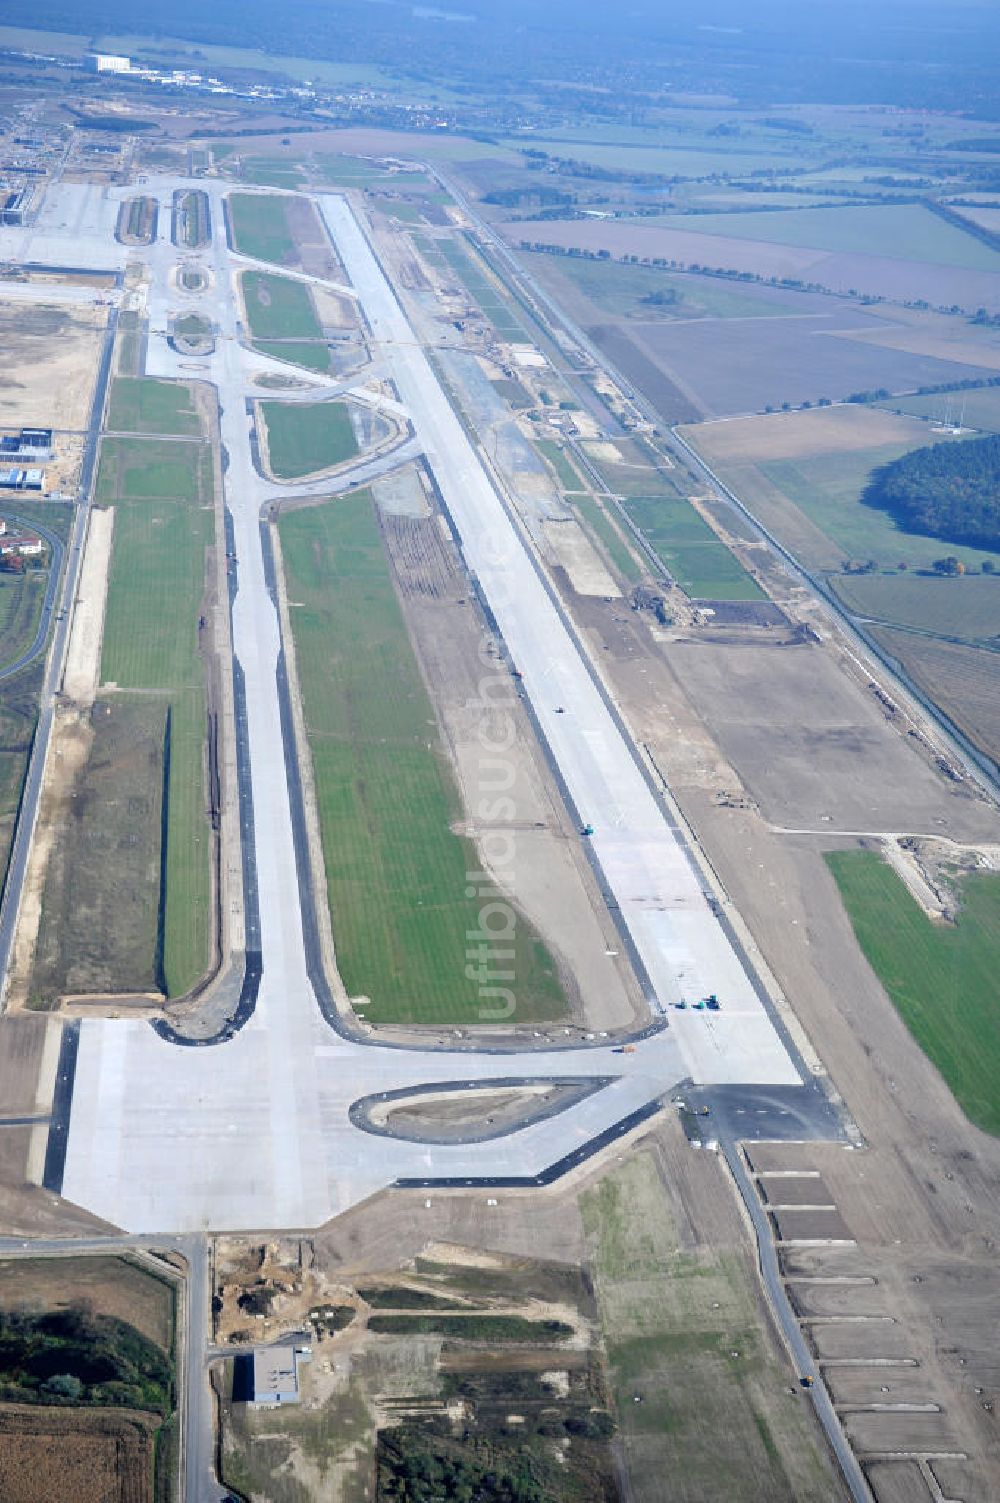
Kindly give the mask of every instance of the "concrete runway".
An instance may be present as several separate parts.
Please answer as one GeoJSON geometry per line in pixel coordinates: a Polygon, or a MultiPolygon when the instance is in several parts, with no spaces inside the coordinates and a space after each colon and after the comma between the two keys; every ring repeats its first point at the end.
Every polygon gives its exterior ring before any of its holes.
{"type": "MultiPolygon", "coordinates": [[[[263,968],[258,1003],[247,1025],[226,1044],[179,1049],[138,1021],[85,1020],[82,1024],[62,1187],[65,1196],[133,1233],[312,1227],[399,1179],[535,1176],[691,1078],[703,1084],[797,1085],[802,1076],[713,911],[658,799],[654,796],[476,451],[453,411],[345,199],[328,195],[317,202],[372,330],[373,361],[392,377],[415,434],[406,452],[422,449],[523,681],[537,721],[582,821],[594,824],[593,851],[670,1026],[643,1040],[627,1057],[603,1047],[498,1054],[407,1050],[355,1042],[338,1036],[322,1018],[307,973],[277,686],[280,628],[265,578],[259,526],[260,505],[302,490],[263,482],[253,468],[246,403],[254,373],[283,366],[242,348],[234,285],[236,264],[225,242],[220,183],[196,182],[212,196],[213,241],[194,259],[162,239],[140,252],[150,271],[147,374],[209,380],[218,388],[227,467],[225,486],[239,565],[232,617],[235,653],[245,676],[263,968]],[[359,1097],[418,1084],[569,1075],[612,1081],[558,1115],[487,1143],[428,1146],[368,1135],[351,1125],[348,1108],[359,1097]],[[177,357],[164,336],[172,314],[195,305],[215,322],[219,336],[211,357],[177,357]],[[175,286],[174,266],[197,258],[214,272],[213,285],[196,299],[175,286]],[[721,1013],[675,1012],[670,1003],[713,993],[724,999],[721,1013]]],[[[165,212],[183,179],[150,180],[165,212]]],[[[101,221],[114,225],[115,208],[108,205],[101,221]]],[[[341,379],[316,384],[332,392],[341,379]]]]}

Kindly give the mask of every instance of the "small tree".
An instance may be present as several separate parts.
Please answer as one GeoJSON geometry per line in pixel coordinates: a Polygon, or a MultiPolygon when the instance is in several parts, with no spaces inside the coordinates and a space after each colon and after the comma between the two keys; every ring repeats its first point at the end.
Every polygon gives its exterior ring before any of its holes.
{"type": "Polygon", "coordinates": [[[79,1400],[83,1393],[84,1385],[79,1378],[71,1374],[55,1374],[41,1385],[41,1391],[48,1396],[67,1399],[72,1401],[79,1400]]]}

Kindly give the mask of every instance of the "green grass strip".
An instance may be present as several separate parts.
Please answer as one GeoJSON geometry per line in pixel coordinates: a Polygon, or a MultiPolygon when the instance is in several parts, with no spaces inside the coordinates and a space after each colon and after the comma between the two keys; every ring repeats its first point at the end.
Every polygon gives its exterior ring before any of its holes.
{"type": "Polygon", "coordinates": [[[928,919],[896,873],[873,852],[845,851],[825,855],[864,954],[917,1042],[941,1073],[968,1118],[985,1131],[1000,1135],[1000,1009],[996,1006],[997,977],[1000,966],[1000,875],[975,874],[964,878],[961,888],[962,908],[955,925],[937,924],[928,919]]]}
{"type": "Polygon", "coordinates": [[[639,580],[642,572],[633,554],[603,508],[590,495],[582,494],[573,498],[573,504],[577,506],[587,525],[600,540],[618,572],[627,583],[633,584],[639,580]]]}
{"type": "Polygon", "coordinates": [[[163,971],[169,995],[182,995],[204,971],[209,955],[210,909],[209,831],[205,813],[204,745],[206,730],[204,670],[198,654],[198,622],[205,582],[205,550],[214,540],[211,458],[207,446],[150,439],[103,441],[97,500],[115,506],[115,525],[102,654],[102,680],[126,689],[156,693],[170,706],[172,727],[167,809],[166,887],[164,905],[163,971]]]}
{"type": "MultiPolygon", "coordinates": [[[[475,845],[451,831],[463,812],[395,591],[371,496],[361,493],[282,518],[280,530],[299,676],[313,765],[338,965],[349,993],[371,998],[364,1015],[375,1022],[463,1023],[490,1020],[484,1009],[498,1005],[481,994],[479,977],[466,975],[467,951],[480,927],[480,901],[467,896],[467,873],[480,870],[475,845]]],[[[513,1022],[552,1019],[565,1015],[565,1001],[553,959],[526,919],[516,917],[511,987],[516,1000],[513,1022]]]]}

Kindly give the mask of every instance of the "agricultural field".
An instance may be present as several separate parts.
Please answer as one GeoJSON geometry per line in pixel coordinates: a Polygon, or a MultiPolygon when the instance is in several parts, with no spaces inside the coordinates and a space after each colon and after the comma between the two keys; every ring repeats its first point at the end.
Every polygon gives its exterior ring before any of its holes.
{"type": "Polygon", "coordinates": [[[115,507],[114,543],[108,590],[101,671],[102,681],[110,687],[153,695],[168,714],[168,774],[164,797],[165,852],[162,859],[161,926],[160,948],[164,985],[169,995],[182,995],[204,971],[208,962],[210,925],[209,842],[204,772],[206,716],[204,667],[199,656],[198,623],[206,582],[206,549],[215,542],[211,456],[206,445],[150,439],[110,439],[102,444],[96,502],[115,507]]]}
{"type": "Polygon", "coordinates": [[[52,1503],[52,1499],[71,1498],[76,1503],[164,1503],[170,1497],[168,1477],[154,1489],[156,1418],[139,1413],[127,1414],[117,1410],[39,1407],[35,1410],[13,1409],[0,1405],[0,1494],[6,1503],[52,1503]]]}
{"type": "Polygon", "coordinates": [[[757,517],[809,567],[839,569],[845,560],[874,561],[881,567],[929,568],[935,560],[953,551],[976,570],[992,555],[986,550],[967,547],[955,548],[939,540],[903,532],[887,513],[863,505],[860,499],[871,470],[935,439],[922,422],[865,407],[843,406],[808,412],[783,413],[684,428],[684,435],[757,517]]]}
{"type": "Polygon", "coordinates": [[[533,274],[558,293],[564,292],[567,283],[590,304],[583,317],[594,317],[594,310],[617,317],[644,320],[705,317],[725,318],[781,316],[795,310],[794,293],[780,294],[770,289],[744,287],[718,279],[642,266],[625,265],[615,262],[527,253],[522,258],[533,274]],[[659,294],[662,301],[649,302],[659,294]]]}
{"type": "Polygon", "coordinates": [[[881,404],[890,410],[923,418],[934,424],[941,424],[946,421],[957,424],[960,420],[965,426],[987,432],[1000,432],[1000,386],[894,398],[889,402],[881,404]]]}
{"type": "Polygon", "coordinates": [[[778,1357],[762,1325],[747,1266],[735,1249],[683,1248],[650,1152],[637,1152],[580,1197],[592,1277],[603,1327],[632,1497],[636,1503],[661,1503],[665,1477],[669,1477],[671,1503],[702,1503],[709,1498],[738,1498],[744,1503],[823,1503],[837,1492],[806,1401],[792,1384],[786,1361],[778,1357]]]}
{"type": "Polygon", "coordinates": [[[242,275],[242,293],[250,333],[255,340],[292,339],[322,339],[322,331],[308,287],[291,279],[268,273],[249,271],[242,275]]]}
{"type": "Polygon", "coordinates": [[[196,437],[202,434],[201,422],[195,407],[191,387],[183,383],[147,378],[120,376],[112,381],[105,428],[112,433],[196,437]]]}
{"type": "Polygon", "coordinates": [[[883,649],[900,663],[926,695],[937,703],[946,714],[961,727],[974,743],[1000,766],[1000,696],[997,692],[999,658],[996,651],[922,636],[889,627],[873,627],[870,633],[883,649]]]}
{"type": "Polygon", "coordinates": [[[690,215],[663,216],[661,222],[680,229],[695,228],[697,233],[814,248],[831,252],[899,258],[973,270],[1000,272],[1000,254],[971,235],[939,218],[921,204],[853,206],[710,215],[699,214],[693,224],[690,215]]]}
{"type": "MultiPolygon", "coordinates": [[[[483,1010],[478,988],[465,972],[466,935],[479,923],[477,905],[466,897],[466,872],[479,869],[474,844],[451,831],[461,816],[454,778],[434,727],[435,721],[394,589],[373,502],[365,491],[330,504],[290,514],[279,523],[299,675],[314,774],[338,964],[350,995],[370,998],[364,1015],[373,1022],[459,1023],[477,1021],[483,1010]]],[[[535,931],[523,920],[517,924],[515,970],[518,1016],[526,1020],[562,1016],[566,1005],[554,963],[535,931]]]]}
{"type": "Polygon", "coordinates": [[[706,416],[730,416],[803,403],[836,402],[862,391],[906,391],[991,374],[986,368],[882,344],[882,335],[894,336],[897,326],[837,299],[803,296],[803,310],[786,317],[636,321],[620,328],[668,378],[680,385],[706,416]]]}
{"type": "Polygon", "coordinates": [[[831,580],[838,596],[850,610],[861,616],[925,633],[960,639],[972,643],[990,643],[1000,647],[1000,560],[996,559],[997,574],[956,577],[916,576],[909,573],[889,575],[880,574],[839,576],[831,580]]]}
{"type": "Polygon", "coordinates": [[[259,409],[266,431],[268,461],[271,472],[277,479],[298,479],[336,466],[354,457],[359,449],[347,404],[341,400],[308,405],[274,402],[261,402],[259,409]]]}
{"type": "MultiPolygon", "coordinates": [[[[768,279],[787,279],[844,294],[872,295],[900,302],[924,299],[934,307],[958,305],[971,313],[981,306],[1000,312],[1000,256],[940,220],[936,223],[973,247],[968,256],[976,261],[981,250],[996,259],[987,267],[946,264],[929,260],[901,259],[897,255],[825,250],[804,244],[744,238],[746,214],[720,216],[726,233],[705,233],[702,215],[679,216],[675,225],[652,224],[647,221],[549,220],[545,221],[515,220],[502,224],[502,233],[513,246],[551,245],[623,259],[634,255],[641,260],[661,258],[685,268],[706,268],[768,279]]],[[[801,211],[810,214],[835,214],[837,209],[801,211]]],[[[778,211],[762,216],[769,222],[782,217],[778,211]]]]}
{"type": "Polygon", "coordinates": [[[630,517],[656,552],[665,569],[689,597],[708,600],[756,600],[764,598],[764,593],[731,552],[688,501],[680,498],[634,496],[625,500],[624,505],[630,517]]]}
{"type": "Polygon", "coordinates": [[[323,184],[339,187],[360,189],[387,186],[399,191],[428,186],[432,183],[427,175],[418,171],[395,171],[383,168],[362,158],[324,153],[316,153],[316,175],[323,184]]]}
{"type": "Polygon", "coordinates": [[[995,980],[1000,959],[1000,876],[976,873],[961,880],[961,910],[954,926],[930,922],[896,873],[873,852],[830,852],[826,858],[863,951],[915,1039],[944,1078],[968,1118],[985,1131],[1000,1135],[1000,1107],[996,1087],[1000,1061],[1000,1020],[995,1005],[995,980]]]}
{"type": "Polygon", "coordinates": [[[291,201],[281,195],[268,195],[233,192],[227,197],[233,247],[238,253],[278,264],[291,264],[297,260],[295,239],[288,221],[288,205],[291,201]]]}

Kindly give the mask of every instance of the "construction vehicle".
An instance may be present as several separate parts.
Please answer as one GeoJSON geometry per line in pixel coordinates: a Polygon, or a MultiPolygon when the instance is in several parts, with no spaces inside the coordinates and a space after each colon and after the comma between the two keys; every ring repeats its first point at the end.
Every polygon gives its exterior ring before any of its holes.
{"type": "Polygon", "coordinates": [[[592,837],[595,832],[593,825],[588,823],[581,828],[581,836],[592,837]]]}
{"type": "Polygon", "coordinates": [[[705,1005],[707,1009],[714,1012],[720,1010],[720,1004],[716,994],[710,994],[705,1000],[705,1005]]]}
{"type": "Polygon", "coordinates": [[[636,1048],[635,1044],[630,1043],[614,1047],[612,1052],[619,1054],[633,1054],[636,1052],[636,1048]]]}
{"type": "Polygon", "coordinates": [[[800,1386],[805,1389],[813,1388],[814,1384],[814,1377],[811,1375],[804,1375],[799,1378],[800,1386]]]}

